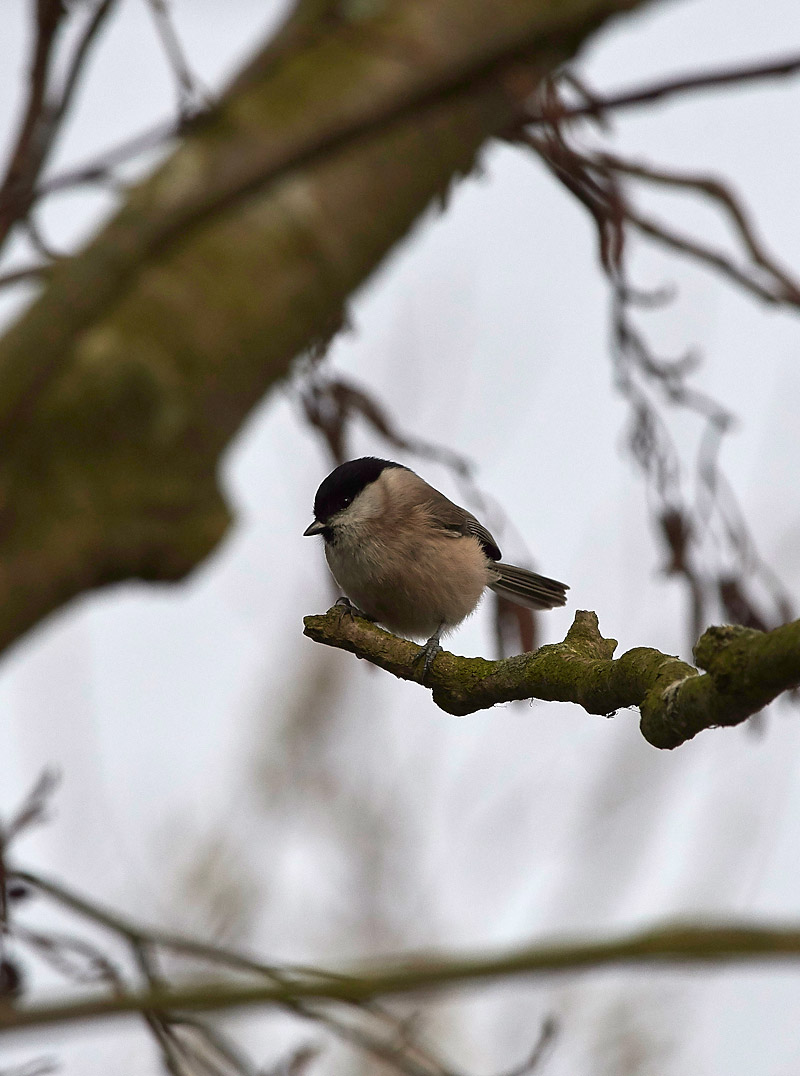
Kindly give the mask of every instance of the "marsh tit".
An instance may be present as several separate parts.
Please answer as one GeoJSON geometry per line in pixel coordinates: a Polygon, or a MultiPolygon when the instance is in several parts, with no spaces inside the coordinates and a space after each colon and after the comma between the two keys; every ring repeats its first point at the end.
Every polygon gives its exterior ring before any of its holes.
{"type": "Polygon", "coordinates": [[[537,610],[565,605],[567,585],[500,561],[501,553],[491,533],[469,512],[458,506],[405,466],[371,456],[344,462],[328,475],[318,488],[314,504],[314,521],[303,534],[324,536],[326,561],[338,585],[367,618],[378,622],[398,635],[427,641],[420,657],[424,656],[423,681],[434,656],[441,651],[440,636],[452,630],[475,610],[486,587],[521,605],[537,610]]]}

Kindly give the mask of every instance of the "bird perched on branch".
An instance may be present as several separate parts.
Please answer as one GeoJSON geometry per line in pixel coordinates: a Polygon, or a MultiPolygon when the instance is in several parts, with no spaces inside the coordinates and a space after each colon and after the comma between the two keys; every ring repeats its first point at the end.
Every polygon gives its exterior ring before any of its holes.
{"type": "Polygon", "coordinates": [[[491,533],[470,513],[457,505],[409,469],[397,463],[371,456],[342,463],[319,485],[314,502],[314,521],[303,534],[324,536],[326,561],[337,583],[363,616],[404,637],[427,640],[419,657],[424,658],[423,681],[440,647],[441,634],[451,631],[475,610],[486,587],[521,605],[537,610],[565,605],[567,585],[501,561],[501,553],[491,533]]]}

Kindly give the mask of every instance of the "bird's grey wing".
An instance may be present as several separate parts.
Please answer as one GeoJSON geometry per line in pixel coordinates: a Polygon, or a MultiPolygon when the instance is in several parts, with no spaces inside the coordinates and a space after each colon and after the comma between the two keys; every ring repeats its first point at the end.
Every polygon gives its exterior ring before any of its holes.
{"type": "Polygon", "coordinates": [[[501,559],[501,552],[491,533],[470,513],[454,503],[438,491],[431,487],[431,494],[426,504],[431,522],[456,535],[469,536],[477,538],[488,558],[496,561],[501,559]]]}

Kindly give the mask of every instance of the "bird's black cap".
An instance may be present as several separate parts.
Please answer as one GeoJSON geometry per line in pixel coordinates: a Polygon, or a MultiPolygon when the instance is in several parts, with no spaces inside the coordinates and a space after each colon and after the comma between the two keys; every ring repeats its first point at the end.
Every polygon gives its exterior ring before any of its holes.
{"type": "Polygon", "coordinates": [[[317,490],[314,505],[315,520],[325,522],[339,511],[349,505],[358,494],[368,485],[376,480],[385,469],[390,468],[407,469],[397,463],[373,457],[365,457],[344,462],[327,476],[317,490]]]}

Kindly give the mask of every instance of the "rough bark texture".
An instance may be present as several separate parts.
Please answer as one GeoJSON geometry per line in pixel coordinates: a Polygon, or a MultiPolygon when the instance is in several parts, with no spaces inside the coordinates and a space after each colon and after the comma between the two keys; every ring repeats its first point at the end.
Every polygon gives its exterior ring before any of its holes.
{"type": "Polygon", "coordinates": [[[613,13],[636,6],[641,0],[513,0],[497,5],[481,0],[400,0],[358,5],[304,0],[297,20],[241,74],[212,117],[188,135],[156,174],[130,192],[118,214],[82,253],[55,268],[42,295],[0,342],[0,646],[6,645],[74,594],[126,576],[178,580],[215,546],[230,521],[215,481],[218,457],[257,400],[286,372],[294,355],[339,322],[345,300],[439,193],[470,167],[484,142],[512,122],[523,95],[613,13]]]}
{"type": "MultiPolygon", "coordinates": [[[[781,693],[800,684],[800,620],[767,632],[733,626],[708,628],[695,646],[695,659],[705,673],[678,659],[651,648],[638,647],[613,660],[617,641],[601,637],[595,612],[579,611],[564,641],[527,654],[499,661],[460,657],[444,652],[435,659],[425,680],[438,707],[459,717],[503,702],[530,699],[579,703],[588,713],[610,716],[620,708],[635,706],[641,710],[641,733],[654,747],[674,748],[706,728],[742,723],[781,693]]],[[[350,651],[401,678],[416,681],[420,677],[419,648],[415,643],[396,637],[338,605],[323,615],[305,617],[305,634],[314,640],[350,651]]]]}

